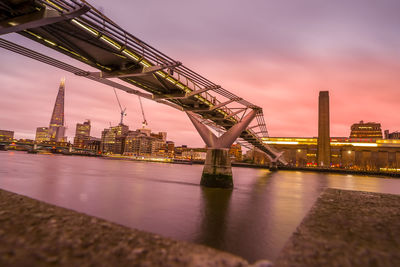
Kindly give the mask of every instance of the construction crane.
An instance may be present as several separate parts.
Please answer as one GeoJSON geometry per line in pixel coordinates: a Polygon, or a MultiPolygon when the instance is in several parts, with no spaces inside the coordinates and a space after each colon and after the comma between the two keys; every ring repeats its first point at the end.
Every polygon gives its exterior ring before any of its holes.
{"type": "Polygon", "coordinates": [[[143,117],[142,128],[145,128],[148,124],[146,120],[143,107],[142,103],[141,98],[142,97],[138,96],[140,104],[142,115],[143,117]]]}
{"type": "Polygon", "coordinates": [[[115,88],[113,88],[114,92],[118,102],[121,112],[120,111],[121,116],[120,123],[119,125],[123,125],[123,117],[127,115],[128,114],[124,111],[126,111],[126,106],[123,110],[121,105],[117,94],[115,88]]]}

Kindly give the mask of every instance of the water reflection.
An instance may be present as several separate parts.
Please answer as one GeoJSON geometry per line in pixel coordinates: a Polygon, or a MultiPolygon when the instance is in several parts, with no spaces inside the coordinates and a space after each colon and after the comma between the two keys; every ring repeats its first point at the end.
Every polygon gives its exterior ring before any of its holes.
{"type": "Polygon", "coordinates": [[[194,242],[204,244],[208,244],[213,247],[218,248],[224,248],[226,241],[226,237],[227,225],[229,225],[228,218],[231,198],[233,190],[229,189],[224,189],[206,188],[202,187],[201,190],[201,200],[202,204],[200,209],[200,213],[201,219],[200,228],[198,232],[198,236],[195,238],[194,242]]]}
{"type": "Polygon", "coordinates": [[[234,190],[203,188],[198,185],[203,165],[181,165],[110,160],[95,158],[37,155],[15,152],[0,152],[0,184],[1,188],[109,220],[126,226],[156,233],[177,239],[200,243],[239,255],[252,262],[259,259],[268,259],[273,260],[324,188],[328,187],[400,194],[400,179],[388,179],[363,176],[353,176],[287,171],[270,172],[266,170],[242,168],[233,168],[234,182],[234,190]]]}

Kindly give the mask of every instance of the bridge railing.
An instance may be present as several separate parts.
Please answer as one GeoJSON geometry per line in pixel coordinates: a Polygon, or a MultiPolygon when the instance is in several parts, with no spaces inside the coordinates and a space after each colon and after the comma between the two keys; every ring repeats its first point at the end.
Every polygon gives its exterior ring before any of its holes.
{"type": "MultiPolygon", "coordinates": [[[[89,12],[81,16],[77,21],[81,21],[82,25],[86,25],[88,31],[94,31],[98,37],[102,38],[121,52],[128,51],[133,51],[132,57],[143,64],[159,65],[168,64],[175,64],[178,62],[124,30],[115,23],[84,0],[38,0],[43,4],[51,8],[55,8],[61,12],[69,12],[84,5],[91,6],[89,12]]],[[[211,91],[220,95],[229,100],[235,100],[234,102],[241,105],[245,108],[258,108],[257,106],[245,100],[212,82],[204,77],[184,66],[184,64],[174,68],[174,73],[160,72],[168,81],[168,77],[173,77],[191,91],[201,90],[207,87],[215,87],[211,91]]],[[[261,108],[257,114],[256,119],[258,126],[258,131],[256,132],[252,129],[247,130],[258,141],[262,143],[261,137],[268,137],[268,133],[261,108]]],[[[218,100],[216,96],[206,91],[198,95],[205,100],[202,101],[211,107],[219,104],[223,101],[218,100]]],[[[237,115],[233,115],[232,109],[228,105],[217,108],[224,113],[234,122],[238,122],[241,118],[237,115]]],[[[212,121],[218,129],[222,130],[224,128],[212,121]]]]}

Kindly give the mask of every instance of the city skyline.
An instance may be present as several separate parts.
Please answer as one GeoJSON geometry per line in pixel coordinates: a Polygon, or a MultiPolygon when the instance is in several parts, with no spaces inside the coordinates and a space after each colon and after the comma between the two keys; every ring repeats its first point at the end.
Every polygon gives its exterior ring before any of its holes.
{"type": "MultiPolygon", "coordinates": [[[[103,7],[106,15],[135,35],[190,67],[216,83],[220,84],[263,108],[268,129],[271,136],[317,136],[317,97],[320,90],[329,90],[331,98],[331,136],[349,136],[351,124],[361,120],[381,122],[383,129],[398,130],[399,120],[395,112],[400,95],[396,85],[400,80],[397,76],[399,55],[395,53],[399,40],[394,30],[400,23],[394,11],[399,4],[394,1],[383,1],[379,5],[369,1],[356,1],[349,5],[341,1],[330,3],[330,7],[322,6],[315,1],[302,1],[303,5],[289,5],[287,1],[279,4],[268,2],[254,2],[251,6],[239,1],[212,5],[208,2],[185,4],[174,0],[161,12],[157,11],[157,19],[145,19],[152,3],[136,3],[135,8],[140,12],[133,18],[127,14],[126,6],[110,8],[106,1],[90,1],[96,7],[103,7]],[[179,4],[182,15],[180,19],[169,15],[179,4]],[[198,10],[194,15],[188,11],[195,5],[198,10]],[[158,30],[160,22],[167,24],[162,31],[158,30]],[[303,10],[309,8],[309,13],[297,12],[295,8],[303,10]],[[223,20],[217,13],[225,11],[223,20]],[[201,16],[205,16],[201,24],[197,23],[201,16]],[[189,21],[187,13],[195,17],[189,21]],[[207,9],[213,11],[206,14],[207,9]]],[[[54,100],[55,93],[60,77],[66,76],[65,118],[68,126],[67,135],[72,141],[75,123],[91,118],[94,136],[100,136],[100,132],[111,123],[115,126],[119,120],[119,109],[111,88],[78,77],[1,49],[0,54],[5,63],[0,66],[0,77],[3,81],[0,120],[2,128],[13,130],[17,138],[34,138],[35,128],[48,122],[54,100]],[[26,113],[27,107],[32,110],[31,114],[26,113]]],[[[154,131],[167,131],[170,138],[180,144],[200,146],[204,144],[185,114],[144,99],[144,107],[149,125],[154,131]]],[[[142,118],[137,97],[118,92],[123,106],[127,106],[126,124],[133,128],[140,128],[142,118]]],[[[33,47],[53,55],[58,54],[13,33],[3,37],[33,47]]],[[[78,66],[83,66],[64,56],[59,57],[78,66]]]]}

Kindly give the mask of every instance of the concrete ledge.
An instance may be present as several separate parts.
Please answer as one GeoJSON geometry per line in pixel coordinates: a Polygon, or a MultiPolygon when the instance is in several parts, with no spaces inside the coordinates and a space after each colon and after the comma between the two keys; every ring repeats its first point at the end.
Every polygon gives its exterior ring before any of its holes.
{"type": "Polygon", "coordinates": [[[400,196],[396,195],[331,189],[326,189],[321,195],[309,213],[292,236],[278,257],[275,266],[400,266],[400,196]]]}
{"type": "Polygon", "coordinates": [[[248,266],[248,262],[239,257],[203,246],[169,239],[154,234],[132,229],[83,214],[48,204],[6,191],[0,189],[0,266],[129,266],[248,266]]]}

